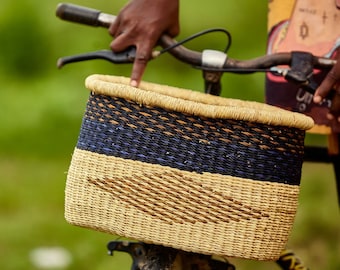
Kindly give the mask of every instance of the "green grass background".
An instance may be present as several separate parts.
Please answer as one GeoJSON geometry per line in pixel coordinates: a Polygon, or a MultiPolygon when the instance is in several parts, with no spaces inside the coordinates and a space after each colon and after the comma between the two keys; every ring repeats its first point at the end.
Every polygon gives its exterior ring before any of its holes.
{"type": "MultiPolygon", "coordinates": [[[[64,191],[66,175],[72,152],[76,142],[88,92],[83,86],[85,77],[93,73],[100,73],[129,76],[131,66],[115,66],[103,61],[94,61],[67,66],[61,70],[56,70],[57,57],[89,51],[108,48],[111,39],[106,30],[67,23],[56,18],[54,14],[58,1],[18,0],[2,0],[0,7],[0,78],[1,86],[0,115],[0,268],[9,270],[24,269],[35,269],[28,256],[33,249],[44,246],[62,246],[72,254],[73,262],[67,269],[129,269],[128,257],[120,255],[112,257],[106,255],[105,243],[117,237],[68,225],[63,217],[64,191]]],[[[304,164],[300,204],[289,245],[314,269],[340,269],[340,217],[336,199],[334,175],[331,165],[319,164],[304,164]]],[[[210,27],[225,27],[233,34],[233,44],[228,54],[234,58],[245,59],[263,54],[265,50],[267,1],[231,0],[200,1],[188,0],[181,2],[181,38],[210,27]]],[[[200,72],[165,55],[150,63],[144,79],[149,81],[189,88],[201,91],[203,84],[200,72]]],[[[229,97],[263,101],[263,73],[245,76],[226,74],[223,79],[223,95],[229,97]]],[[[73,0],[73,3],[94,7],[115,15],[124,4],[124,0],[106,1],[73,0]]],[[[225,38],[219,34],[214,34],[188,44],[190,48],[200,50],[207,48],[222,49],[225,38]]],[[[231,259],[241,269],[278,269],[274,264],[231,259]]],[[[323,142],[322,138],[312,138],[311,142],[323,142]]]]}

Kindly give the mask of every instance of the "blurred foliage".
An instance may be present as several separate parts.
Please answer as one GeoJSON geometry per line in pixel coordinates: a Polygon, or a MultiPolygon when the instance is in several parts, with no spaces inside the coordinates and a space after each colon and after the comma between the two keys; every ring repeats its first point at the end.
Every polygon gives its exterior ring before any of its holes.
{"type": "MultiPolygon", "coordinates": [[[[38,16],[30,16],[26,18],[25,10],[20,9],[21,13],[18,13],[18,19],[14,20],[10,17],[2,18],[0,33],[1,38],[6,42],[0,42],[0,50],[2,53],[2,67],[9,73],[16,77],[21,77],[21,78],[41,76],[49,65],[49,60],[47,56],[49,53],[47,43],[47,37],[48,39],[47,31],[40,27],[42,24],[37,20],[38,16]],[[32,29],[37,29],[33,31],[32,29]]],[[[12,14],[12,11],[8,8],[7,12],[12,14]]]]}
{"type": "MultiPolygon", "coordinates": [[[[83,84],[85,77],[93,73],[100,73],[129,76],[131,65],[116,66],[103,61],[96,61],[74,64],[57,71],[56,61],[61,56],[108,48],[111,39],[106,30],[64,22],[54,16],[58,1],[18,0],[2,0],[0,10],[0,80],[1,84],[0,113],[1,130],[0,135],[0,266],[4,269],[36,269],[29,260],[30,250],[42,246],[63,246],[72,252],[73,262],[69,269],[129,269],[124,256],[112,258],[105,256],[105,243],[115,237],[67,225],[63,217],[63,201],[66,172],[77,137],[88,93],[83,84]]],[[[306,259],[315,265],[314,269],[339,269],[339,217],[335,199],[334,177],[331,167],[307,166],[302,189],[302,200],[306,203],[301,206],[291,242],[294,247],[298,248],[306,259]],[[330,182],[324,181],[323,176],[330,182]]],[[[228,29],[234,38],[229,54],[231,58],[248,59],[265,53],[267,1],[257,1],[215,0],[210,3],[187,0],[181,2],[181,33],[178,40],[207,28],[220,27],[228,29]]],[[[167,54],[149,63],[144,80],[202,91],[203,82],[201,72],[177,61],[167,54]]],[[[225,74],[223,78],[223,96],[263,101],[264,74],[241,75],[225,74]]],[[[200,50],[208,48],[223,49],[226,38],[218,34],[211,34],[186,45],[190,48],[200,50]]],[[[109,1],[74,0],[73,3],[96,8],[116,15],[126,1],[121,0],[109,1]]],[[[250,268],[273,269],[272,264],[250,262],[250,268]]],[[[249,263],[236,261],[243,270],[249,263]]]]}

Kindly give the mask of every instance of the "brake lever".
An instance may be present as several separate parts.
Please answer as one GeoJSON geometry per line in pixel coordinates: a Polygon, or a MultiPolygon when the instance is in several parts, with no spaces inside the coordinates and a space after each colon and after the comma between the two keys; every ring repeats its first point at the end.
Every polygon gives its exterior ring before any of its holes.
{"type": "MultiPolygon", "coordinates": [[[[281,74],[286,80],[294,83],[299,86],[306,91],[312,94],[314,94],[319,85],[314,79],[314,63],[313,57],[312,53],[295,51],[292,53],[291,68],[281,73],[281,74]]],[[[334,95],[334,91],[333,89],[325,99],[333,100],[334,95]]]]}
{"type": "MultiPolygon", "coordinates": [[[[288,81],[292,82],[306,91],[313,95],[314,95],[316,91],[319,86],[319,84],[315,81],[313,75],[315,74],[312,72],[307,75],[307,74],[303,72],[291,69],[289,70],[284,70],[279,74],[282,76],[288,81]]],[[[325,98],[325,100],[327,100],[331,101],[332,106],[330,108],[331,111],[336,111],[333,109],[335,102],[339,105],[340,105],[340,95],[336,93],[335,89],[332,89],[329,93],[325,98]],[[334,101],[336,97],[338,101],[334,101]]],[[[339,109],[337,109],[337,114],[340,115],[340,113],[339,109]]],[[[334,106],[337,108],[340,108],[340,106],[334,106]]]]}
{"type": "Polygon", "coordinates": [[[91,52],[75,55],[63,57],[58,59],[57,64],[57,68],[61,68],[67,64],[84,61],[91,60],[101,59],[106,60],[112,63],[119,64],[129,63],[133,63],[134,60],[136,55],[136,48],[132,46],[127,49],[127,50],[120,52],[117,53],[110,50],[102,50],[91,52]]]}

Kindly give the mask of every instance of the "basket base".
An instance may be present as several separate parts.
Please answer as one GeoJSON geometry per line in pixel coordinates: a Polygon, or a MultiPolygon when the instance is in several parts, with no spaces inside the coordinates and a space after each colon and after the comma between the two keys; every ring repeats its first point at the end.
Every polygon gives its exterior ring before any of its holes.
{"type": "Polygon", "coordinates": [[[82,150],[75,149],[67,179],[65,217],[72,224],[134,239],[148,243],[167,246],[195,253],[262,260],[276,260],[285,247],[295,216],[299,191],[299,186],[232,177],[208,173],[198,174],[158,165],[112,157],[82,150]]]}

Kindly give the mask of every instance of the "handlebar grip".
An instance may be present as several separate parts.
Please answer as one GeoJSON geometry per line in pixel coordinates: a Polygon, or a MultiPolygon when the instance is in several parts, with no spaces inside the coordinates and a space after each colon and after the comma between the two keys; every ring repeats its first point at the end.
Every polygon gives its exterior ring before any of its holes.
{"type": "Polygon", "coordinates": [[[94,9],[67,3],[59,3],[56,10],[56,15],[63,20],[79,23],[92,26],[97,26],[108,27],[110,23],[112,23],[115,18],[115,16],[102,13],[101,11],[94,9]],[[105,20],[104,20],[100,17],[105,17],[105,20]],[[108,19],[108,15],[110,18],[108,19]],[[105,15],[107,16],[100,16],[105,15]]]}

